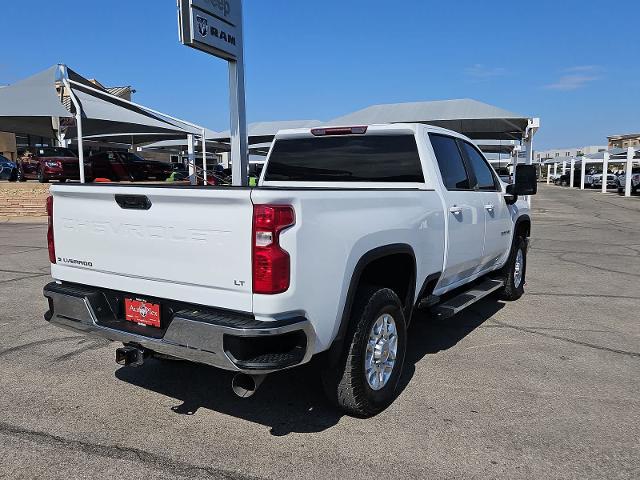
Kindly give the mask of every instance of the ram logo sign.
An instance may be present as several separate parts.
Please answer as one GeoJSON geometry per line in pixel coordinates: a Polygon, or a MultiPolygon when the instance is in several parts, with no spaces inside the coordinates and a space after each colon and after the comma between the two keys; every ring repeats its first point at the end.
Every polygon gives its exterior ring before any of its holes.
{"type": "Polygon", "coordinates": [[[182,43],[193,48],[198,49],[230,61],[236,61],[242,54],[242,9],[241,0],[179,0],[179,18],[180,38],[182,43]]]}
{"type": "Polygon", "coordinates": [[[203,18],[204,17],[197,16],[198,30],[201,36],[206,37],[208,33],[208,23],[207,19],[203,18]]]}

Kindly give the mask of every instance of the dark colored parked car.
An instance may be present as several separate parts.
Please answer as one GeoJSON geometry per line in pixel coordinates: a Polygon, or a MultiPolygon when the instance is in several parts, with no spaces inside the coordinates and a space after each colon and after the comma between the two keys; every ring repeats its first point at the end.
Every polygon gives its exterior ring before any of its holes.
{"type": "MultiPolygon", "coordinates": [[[[570,173],[570,169],[566,173],[559,176],[554,181],[555,185],[566,186],[570,186],[570,180],[571,178],[570,173]]],[[[579,187],[581,183],[581,169],[574,169],[574,188],[575,186],[579,187]]]]}
{"type": "Polygon", "coordinates": [[[17,165],[13,162],[0,154],[0,180],[4,180],[15,181],[17,180],[17,165]]]}
{"type": "Polygon", "coordinates": [[[78,159],[72,151],[66,148],[60,147],[36,147],[26,151],[18,161],[18,170],[17,175],[19,181],[25,181],[29,179],[36,179],[42,183],[46,183],[51,180],[56,180],[63,182],[70,180],[79,180],[79,166],[78,159]]]}
{"type": "Polygon", "coordinates": [[[170,164],[154,161],[147,160],[133,153],[125,152],[110,151],[99,153],[90,157],[86,163],[87,178],[91,181],[98,179],[107,179],[113,181],[138,181],[151,180],[164,181],[169,178],[172,173],[172,168],[170,164]]]}

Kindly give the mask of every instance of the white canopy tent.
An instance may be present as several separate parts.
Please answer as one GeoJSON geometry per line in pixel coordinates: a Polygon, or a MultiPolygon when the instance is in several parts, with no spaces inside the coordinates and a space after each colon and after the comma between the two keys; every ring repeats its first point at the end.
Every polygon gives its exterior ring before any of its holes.
{"type": "MultiPolygon", "coordinates": [[[[216,134],[202,127],[115,96],[89,81],[64,65],[57,65],[16,84],[0,89],[0,131],[27,133],[57,138],[62,145],[72,138],[77,139],[81,181],[84,182],[84,156],[83,139],[88,136],[94,139],[108,139],[116,143],[127,142],[132,138],[146,139],[187,138],[190,155],[190,165],[194,165],[195,155],[193,146],[196,135],[203,137],[216,134]],[[66,94],[68,98],[66,108],[64,102],[66,94]]],[[[195,168],[191,178],[195,181],[195,168]]]]}
{"type": "Polygon", "coordinates": [[[426,123],[459,132],[473,139],[500,140],[515,140],[519,141],[528,136],[532,129],[539,127],[539,120],[513,113],[495,106],[470,99],[455,99],[451,100],[375,105],[334,119],[327,123],[334,125],[362,125],[396,123],[426,123]]]}
{"type": "MultiPolygon", "coordinates": [[[[633,164],[635,160],[640,160],[640,148],[630,147],[626,149],[620,148],[615,148],[605,151],[578,157],[557,157],[544,162],[548,170],[547,182],[548,184],[552,165],[554,170],[554,175],[557,175],[557,168],[559,164],[563,164],[563,174],[566,172],[567,164],[570,164],[570,188],[574,187],[575,169],[578,165],[581,169],[580,189],[585,190],[587,165],[591,164],[602,165],[603,176],[609,169],[610,163],[620,163],[625,165],[625,171],[627,174],[625,180],[624,193],[627,197],[631,196],[631,173],[633,170],[633,164]]],[[[602,187],[602,193],[607,193],[607,181],[603,178],[602,187]]]]}
{"type": "Polygon", "coordinates": [[[50,138],[55,138],[54,123],[51,119],[70,118],[74,116],[62,104],[58,93],[55,87],[56,81],[59,75],[59,66],[52,66],[46,70],[26,79],[0,89],[0,131],[30,134],[50,138]]]}

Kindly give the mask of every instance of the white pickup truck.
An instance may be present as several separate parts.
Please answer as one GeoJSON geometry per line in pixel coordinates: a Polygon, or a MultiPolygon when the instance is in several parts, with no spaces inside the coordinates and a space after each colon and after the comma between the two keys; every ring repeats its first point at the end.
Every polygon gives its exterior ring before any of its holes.
{"type": "Polygon", "coordinates": [[[523,295],[528,239],[532,228],[527,201],[520,196],[537,193],[535,167],[518,166],[513,185],[503,184],[484,157],[468,138],[444,129],[417,124],[398,124],[281,131],[275,139],[257,188],[96,185],[53,185],[48,203],[50,218],[48,239],[53,281],[43,289],[50,306],[44,318],[53,324],[124,343],[115,356],[121,365],[140,365],[151,356],[180,358],[237,372],[232,385],[239,396],[252,395],[266,374],[317,360],[327,395],[341,408],[354,416],[372,416],[394,401],[405,355],[409,324],[416,309],[430,309],[431,315],[444,319],[493,292],[511,301],[523,295]]]}

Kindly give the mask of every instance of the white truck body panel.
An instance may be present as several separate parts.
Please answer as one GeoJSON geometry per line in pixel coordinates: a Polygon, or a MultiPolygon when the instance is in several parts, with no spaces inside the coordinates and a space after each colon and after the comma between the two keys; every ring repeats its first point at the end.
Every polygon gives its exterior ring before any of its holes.
{"type": "MultiPolygon", "coordinates": [[[[443,238],[444,234],[444,221],[439,199],[435,191],[405,190],[384,191],[368,190],[347,190],[327,191],[323,189],[293,190],[289,191],[258,189],[252,193],[252,200],[257,204],[292,204],[298,216],[296,226],[284,232],[281,238],[281,246],[291,254],[291,287],[286,293],[279,295],[254,295],[254,315],[264,319],[272,318],[280,313],[300,313],[312,320],[317,336],[316,351],[327,350],[337,333],[354,269],[363,255],[379,247],[396,244],[406,244],[421,254],[417,259],[417,278],[419,282],[433,272],[431,268],[441,269],[444,258],[443,238]]],[[[423,286],[416,283],[416,290],[423,286]]]]}

